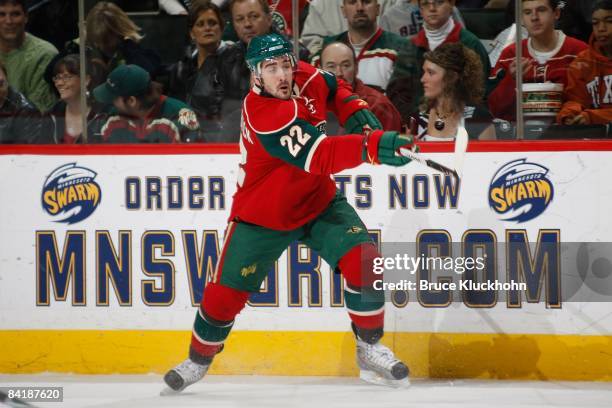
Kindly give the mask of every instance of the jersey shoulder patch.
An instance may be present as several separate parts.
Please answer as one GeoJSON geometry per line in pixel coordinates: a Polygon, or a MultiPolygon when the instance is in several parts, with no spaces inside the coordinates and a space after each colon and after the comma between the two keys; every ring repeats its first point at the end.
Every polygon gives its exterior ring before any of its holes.
{"type": "Polygon", "coordinates": [[[292,98],[288,100],[283,100],[275,98],[262,97],[251,91],[247,96],[244,101],[243,107],[245,115],[244,115],[249,127],[259,134],[270,134],[278,132],[290,125],[298,117],[298,107],[296,101],[292,98]]]}

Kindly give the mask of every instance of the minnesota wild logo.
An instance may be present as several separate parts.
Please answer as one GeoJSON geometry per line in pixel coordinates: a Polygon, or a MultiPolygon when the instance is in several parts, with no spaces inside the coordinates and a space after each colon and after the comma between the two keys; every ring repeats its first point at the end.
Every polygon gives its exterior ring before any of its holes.
{"type": "Polygon", "coordinates": [[[281,13],[277,11],[273,11],[271,14],[273,24],[278,30],[282,32],[286,32],[288,27],[287,21],[281,13]]]}

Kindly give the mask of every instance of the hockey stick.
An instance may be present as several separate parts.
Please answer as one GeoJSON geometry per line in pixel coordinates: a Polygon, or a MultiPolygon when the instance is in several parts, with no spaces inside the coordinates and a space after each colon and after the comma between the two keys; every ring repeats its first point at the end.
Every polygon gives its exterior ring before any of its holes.
{"type": "Polygon", "coordinates": [[[468,135],[466,130],[463,126],[458,128],[457,136],[455,141],[454,158],[454,166],[456,171],[458,172],[459,176],[463,176],[463,168],[465,156],[467,150],[468,144],[468,135]]]}
{"type": "Polygon", "coordinates": [[[404,157],[408,158],[421,164],[441,172],[446,175],[451,175],[458,179],[459,179],[459,175],[456,171],[437,162],[433,160],[424,158],[423,156],[416,152],[412,150],[404,148],[400,148],[400,154],[404,157]]]}
{"type": "Polygon", "coordinates": [[[415,161],[426,166],[441,172],[446,175],[453,175],[458,182],[462,174],[464,160],[468,142],[468,134],[464,127],[459,127],[454,148],[454,170],[433,160],[425,158],[418,153],[410,149],[404,148],[399,148],[399,153],[403,156],[415,161]]]}
{"type": "Polygon", "coordinates": [[[20,400],[16,398],[9,398],[8,394],[7,394],[2,391],[0,391],[0,403],[12,408],[35,408],[37,407],[33,405],[20,400]]]}

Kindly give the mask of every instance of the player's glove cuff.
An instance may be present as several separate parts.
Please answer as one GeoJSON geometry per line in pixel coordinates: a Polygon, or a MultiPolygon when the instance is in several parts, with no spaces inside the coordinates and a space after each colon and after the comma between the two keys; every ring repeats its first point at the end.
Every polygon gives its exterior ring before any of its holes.
{"type": "Polygon", "coordinates": [[[380,130],[376,130],[366,135],[364,150],[364,160],[372,164],[385,164],[393,166],[401,166],[408,163],[412,160],[399,154],[398,150],[402,147],[410,149],[413,144],[413,138],[409,135],[403,135],[393,131],[385,132],[380,130]]]}
{"type": "Polygon", "coordinates": [[[382,136],[384,132],[380,130],[373,130],[375,131],[368,132],[364,140],[364,147],[362,157],[364,161],[373,164],[380,164],[380,161],[378,159],[378,147],[382,136]]]}
{"type": "Polygon", "coordinates": [[[367,125],[372,129],[382,129],[382,126],[380,122],[369,109],[367,102],[366,102],[355,95],[351,95],[343,100],[343,104],[338,113],[340,123],[347,131],[347,133],[357,134],[362,133],[363,127],[367,125]]]}

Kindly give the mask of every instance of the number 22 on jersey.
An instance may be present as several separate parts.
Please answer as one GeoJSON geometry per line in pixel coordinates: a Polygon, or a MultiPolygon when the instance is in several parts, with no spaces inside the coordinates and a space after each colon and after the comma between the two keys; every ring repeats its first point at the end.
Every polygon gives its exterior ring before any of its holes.
{"type": "Polygon", "coordinates": [[[304,133],[302,129],[299,125],[293,125],[289,131],[289,135],[285,135],[280,138],[281,145],[287,148],[289,152],[293,157],[297,157],[302,148],[304,147],[311,137],[308,133],[304,133]]]}

